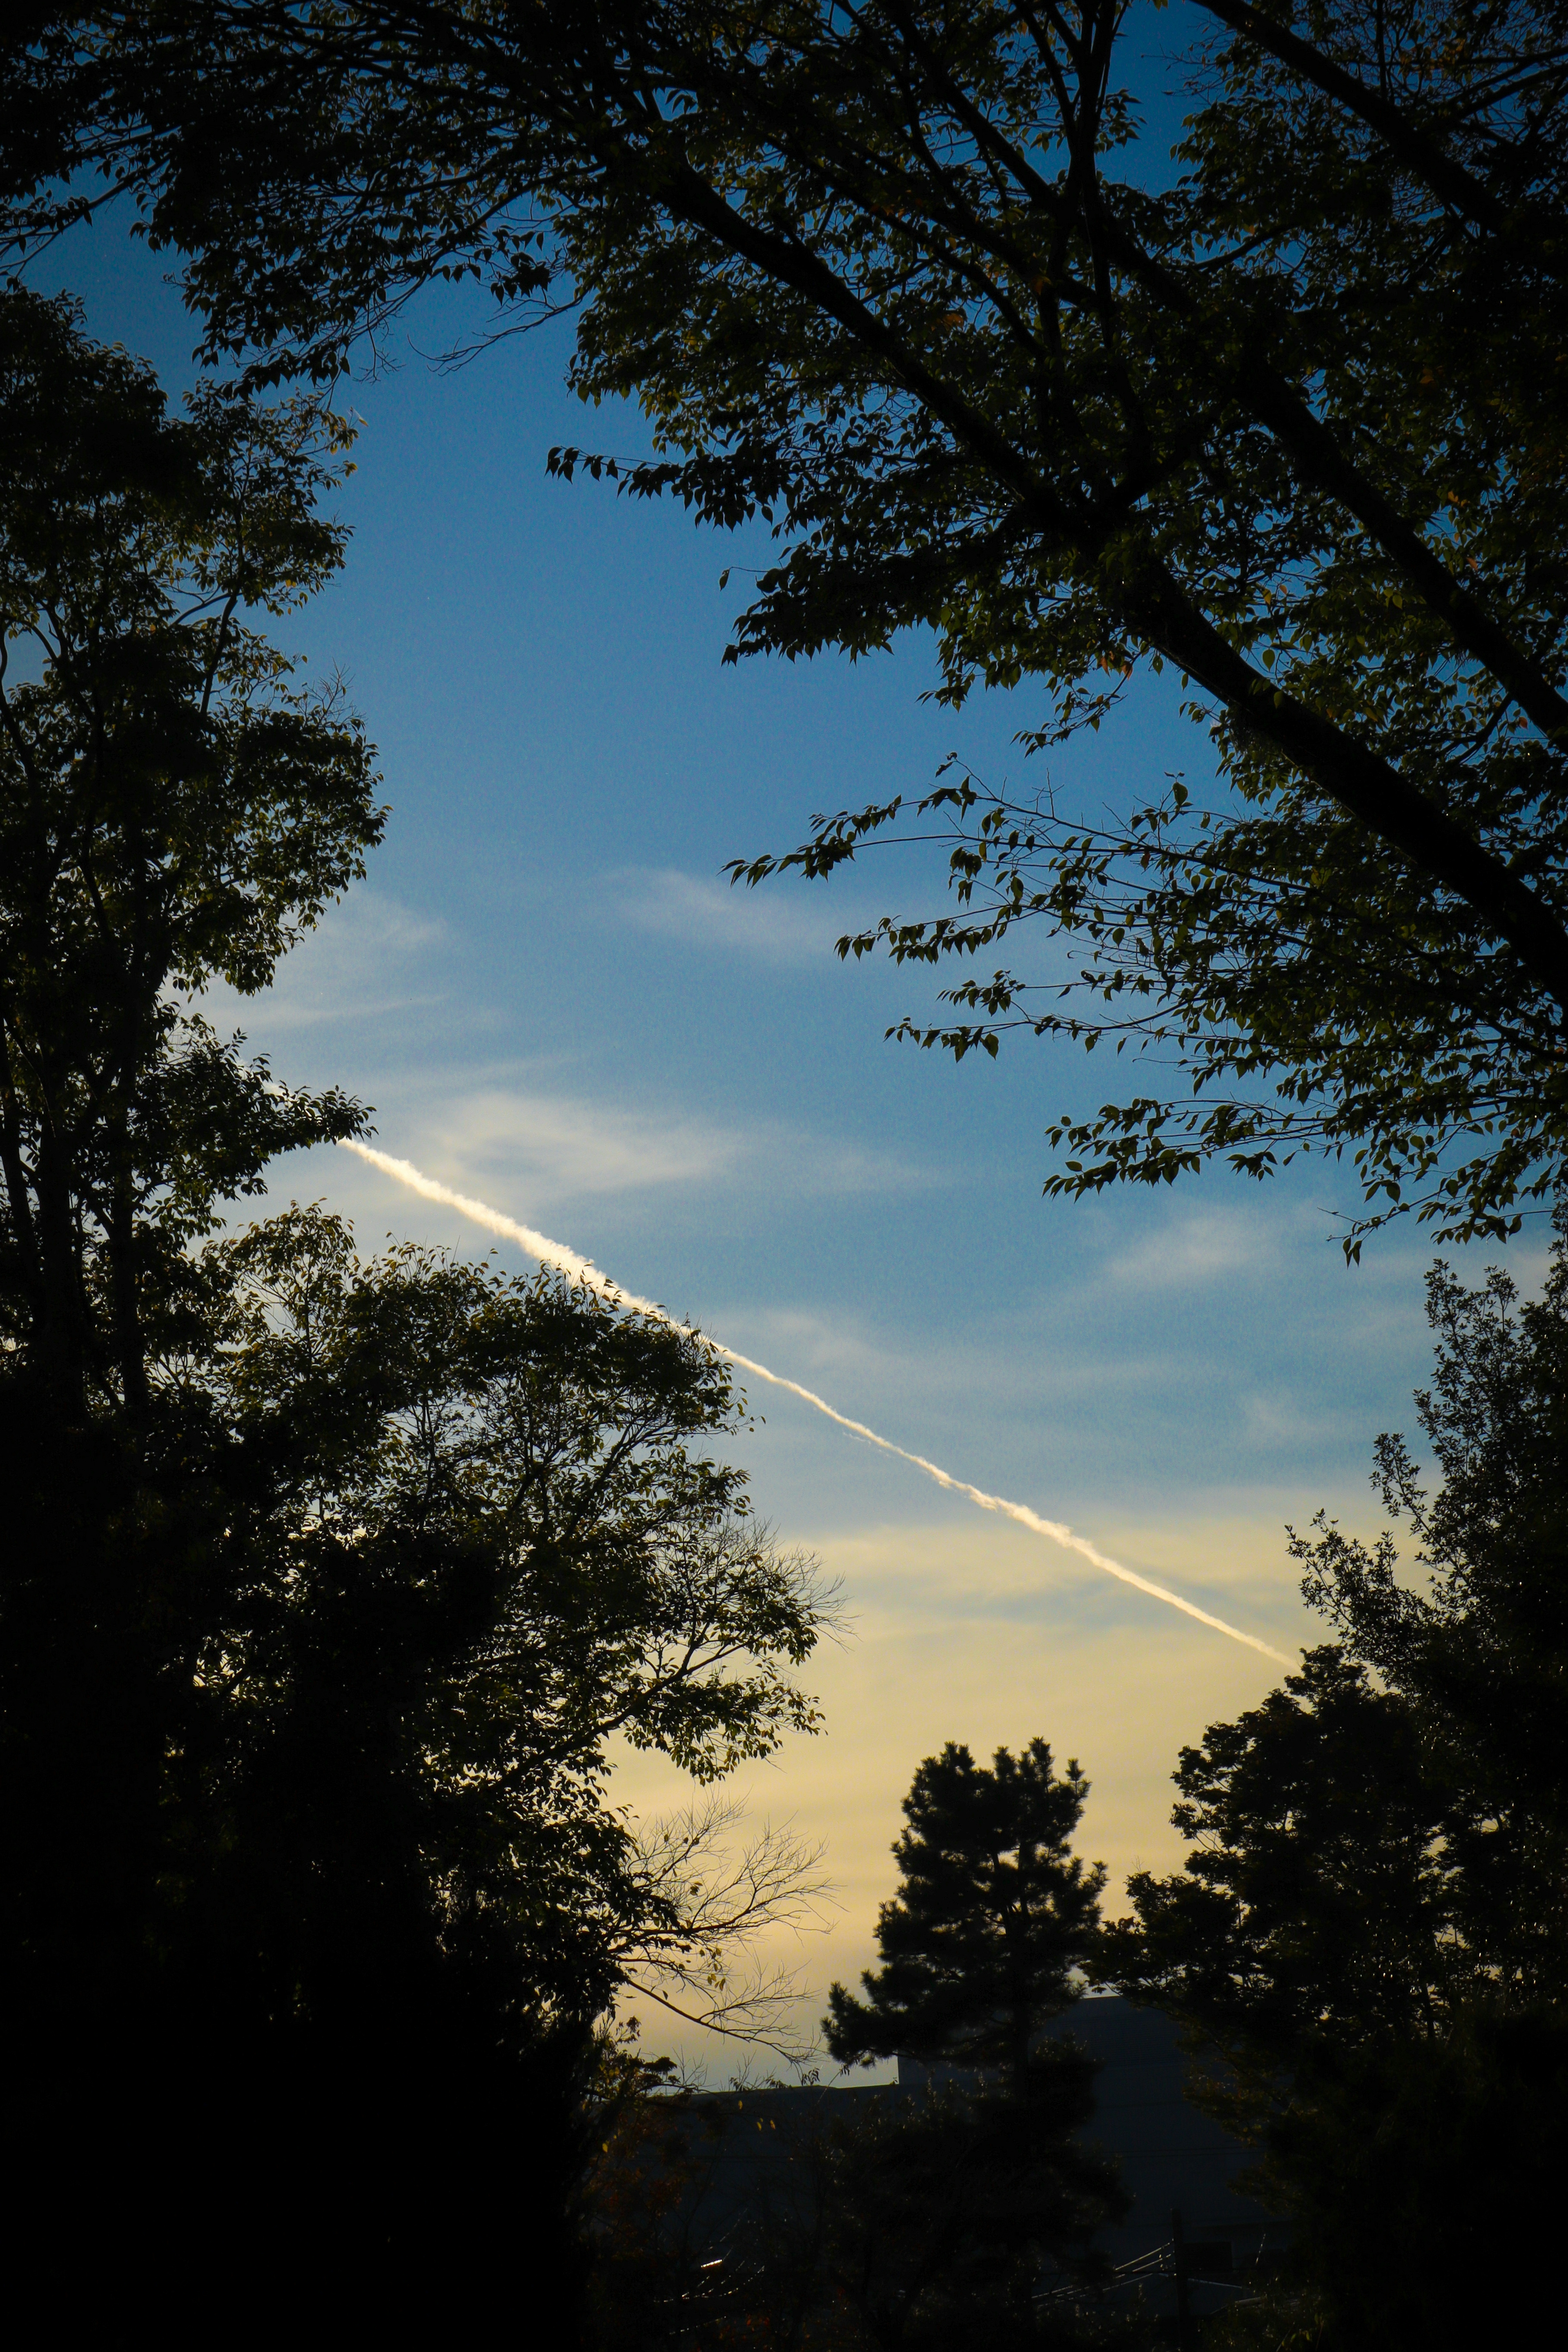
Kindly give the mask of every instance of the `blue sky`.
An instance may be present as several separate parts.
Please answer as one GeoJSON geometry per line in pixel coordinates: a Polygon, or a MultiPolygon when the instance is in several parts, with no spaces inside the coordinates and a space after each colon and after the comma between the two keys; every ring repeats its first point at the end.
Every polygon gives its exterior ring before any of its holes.
{"type": "MultiPolygon", "coordinates": [[[[343,390],[364,421],[341,509],[354,535],[341,582],[279,633],[320,673],[341,667],[377,745],[394,816],[368,881],[235,1017],[290,1080],[340,1083],[374,1106],[381,1145],[584,1251],[633,1291],[654,1297],[970,1481],[1021,1499],[1289,1652],[1311,1637],[1281,1531],[1322,1506],[1367,1526],[1373,1433],[1413,1423],[1408,1397],[1429,1366],[1419,1275],[1432,1253],[1415,1229],[1396,1230],[1348,1271],[1331,1236],[1354,1190],[1315,1160],[1261,1189],[1216,1171],[1162,1194],[1043,1202],[1050,1116],[1096,1103],[1128,1074],[1064,1047],[1028,1044],[963,1066],[883,1041],[889,1022],[931,1003],[931,976],[837,961],[833,938],[872,915],[942,902],[941,853],[902,849],[868,858],[842,881],[733,893],[719,877],[726,858],[795,845],[816,810],[921,791],[950,750],[995,781],[1021,773],[1013,735],[1043,713],[1034,690],[980,697],[960,716],[921,703],[934,664],[919,638],[865,663],[721,665],[730,622],[767,541],[698,533],[685,515],[545,477],[552,443],[636,449],[637,417],[584,410],[563,391],[559,329],[443,374],[409,350],[390,377],[343,390]]],[[[737,1444],[761,1511],[845,1579],[853,1632],[820,1668],[828,1728],[743,1781],[752,1810],[823,1841],[841,1907],[798,1955],[812,2015],[826,1980],[865,1963],[902,1791],[919,1758],[949,1738],[984,1750],[1043,1733],[1094,1781],[1083,1843],[1112,1870],[1175,1864],[1168,1778],[1179,1744],[1264,1695],[1275,1669],[1018,1529],[986,1518],[789,1402],[756,1393],[763,1422],[737,1444]]],[[[174,391],[189,380],[194,329],[154,261],[110,219],[57,248],[34,282],[77,291],[93,331],[150,356],[174,391]]],[[[1069,793],[1124,799],[1177,766],[1202,779],[1206,749],[1153,681],[1100,737],[1054,755],[1052,775],[1069,793]]],[[[389,1232],[482,1251],[484,1239],[339,1153],[286,1164],[275,1191],[345,1209],[368,1249],[389,1232]]],[[[620,1794],[644,1810],[683,1801],[673,1775],[628,1759],[620,1794]]],[[[431,303],[410,314],[413,343],[438,350],[455,322],[431,303]]],[[[1528,1281],[1543,1260],[1539,1234],[1508,1254],[1528,1281]]]]}

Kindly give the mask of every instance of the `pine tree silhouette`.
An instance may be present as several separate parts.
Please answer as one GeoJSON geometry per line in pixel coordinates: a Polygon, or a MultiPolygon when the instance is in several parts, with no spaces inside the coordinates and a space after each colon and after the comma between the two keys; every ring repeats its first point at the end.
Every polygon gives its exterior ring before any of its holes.
{"type": "Polygon", "coordinates": [[[843,2064],[897,2054],[1002,2067],[1021,2084],[1038,2028],[1078,1997],[1073,1975],[1097,1941],[1104,1866],[1087,1864],[1068,1852],[1089,1788],[1075,1759],[1058,1777],[1048,1744],[1037,1737],[1017,1757],[1000,1748],[990,1769],[976,1764],[966,1747],[952,1743],[920,1765],[902,1807],[909,1825],[892,1848],[901,1874],[899,1893],[879,1910],[877,1937],[882,1966],[863,1973],[864,2000],[834,1983],[825,2026],[828,2049],[843,2064]]]}

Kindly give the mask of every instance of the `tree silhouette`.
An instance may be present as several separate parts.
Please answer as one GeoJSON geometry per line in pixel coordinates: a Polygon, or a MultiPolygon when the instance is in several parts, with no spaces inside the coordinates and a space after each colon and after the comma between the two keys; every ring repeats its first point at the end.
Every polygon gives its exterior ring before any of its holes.
{"type": "Polygon", "coordinates": [[[1230,2062],[1219,2103],[1258,2146],[1270,2201],[1295,2216],[1299,2284],[1335,2343],[1461,2345],[1529,2325],[1540,2283],[1528,2264],[1499,2273],[1493,2217],[1505,2211],[1521,2244],[1550,2242],[1558,2174],[1550,2152],[1568,2081],[1568,1826],[1561,1698],[1568,1660],[1562,1478],[1568,1346],[1568,1242],[1561,1229],[1542,1298],[1524,1304],[1501,1273],[1468,1290],[1441,1264],[1428,1278],[1428,1316],[1438,1340],[1436,1381],[1416,1404],[1443,1479],[1429,1496],[1403,1438],[1379,1438],[1373,1482],[1394,1521],[1412,1524],[1420,1547],[1409,1575],[1393,1527],[1369,1547],[1321,1516],[1312,1538],[1292,1538],[1309,1601],[1332,1617],[1345,1640],[1315,1649],[1266,1701],[1182,1752],[1174,1821],[1193,1847],[1181,1874],[1131,1881],[1136,1918],[1108,1930],[1106,1969],[1130,1992],[1173,2011],[1230,2062]]]}
{"type": "Polygon", "coordinates": [[[902,1808],[909,1824],[892,1848],[900,1870],[900,1891],[878,1913],[879,1969],[863,1972],[864,2000],[834,1984],[826,2027],[829,2050],[844,2063],[900,2053],[973,2065],[1002,2065],[1021,2081],[1042,2023],[1078,1997],[1080,1971],[1095,1948],[1105,1871],[1068,1853],[1089,1788],[1074,1761],[1058,1777],[1047,1743],[1037,1738],[1016,1757],[1000,1748],[990,1769],[975,1764],[967,1748],[952,1743],[919,1767],[902,1808]]]}
{"type": "Polygon", "coordinates": [[[778,540],[730,652],[863,651],[930,627],[949,705],[983,685],[1034,688],[1021,742],[1044,751],[1109,717],[1135,669],[1163,676],[1219,759],[1224,789],[1133,791],[1114,808],[961,775],[931,797],[826,814],[786,862],[826,874],[887,825],[951,832],[952,912],[877,925],[842,946],[958,968],[942,1016],[903,1024],[924,1044],[994,1052],[1005,1031],[1147,1045],[1182,1080],[1058,1119],[1053,1191],[1166,1181],[1215,1155],[1258,1179],[1304,1148],[1352,1156],[1366,1227],[1416,1204],[1458,1233],[1505,1231],[1568,1151],[1560,1042],[1568,992],[1568,695],[1564,688],[1564,207],[1568,121],[1558,0],[1413,0],[1392,18],[1381,0],[1283,12],[1241,0],[1199,0],[1181,71],[1190,102],[1173,159],[1139,139],[1153,64],[1124,0],[1037,10],[904,0],[578,5],[478,12],[453,0],[366,0],[281,9],[271,0],[135,0],[132,5],[22,18],[9,58],[16,135],[0,187],[20,243],[129,187],[156,243],[179,249],[209,354],[272,382],[296,373],[330,380],[363,339],[377,349],[418,287],[473,276],[494,296],[473,345],[575,311],[572,384],[594,402],[634,401],[651,424],[647,457],[559,449],[551,463],[682,502],[721,530],[759,519],[778,540]],[[1031,924],[1072,942],[1061,971],[1008,965],[1031,924]]]}
{"type": "Polygon", "coordinates": [[[1043,2268],[1092,2277],[1094,2231],[1126,2209],[1114,2166],[1079,2137],[1092,2116],[1095,2066],[1079,2045],[1041,2036],[1041,2026],[1076,2000],[1097,1940],[1104,1871],[1068,1853],[1089,1790],[1076,1762],[1058,1776],[1047,1743],[1037,1737],[1016,1757],[1001,1748],[987,1769],[956,1743],[919,1765],[903,1807],[908,1825],[894,1845],[900,1889],[878,1915],[879,1969],[863,1973],[864,2000],[833,1985],[826,2030],[829,2050],[844,2063],[900,2053],[956,2066],[959,2077],[917,2096],[890,2097],[866,2125],[842,2133],[827,2164],[828,2267],[837,2294],[857,2315],[847,2340],[891,2347],[1073,2342],[1077,2323],[1037,2302],[1043,2268]]]}
{"type": "Polygon", "coordinates": [[[13,2130],[30,2157],[10,2218],[24,2281],[57,2298],[63,2330],[159,2312],[181,2340],[239,2292],[270,2329],[307,2297],[336,2325],[437,2326],[454,2283],[522,2265],[541,2323],[571,2294],[594,2022],[627,1968],[691,1975],[746,1905],[701,1905],[606,1801],[606,1742],[620,1735],[710,1780],[816,1719],[794,1675],[816,1643],[823,1599],[812,1570],[751,1521],[741,1478],[703,1449],[737,1412],[726,1370],[697,1335],[616,1310],[552,1278],[527,1284],[408,1250],[365,1265],[339,1220],[297,1206],[244,1232],[219,1232],[280,1151],[363,1131],[366,1113],[342,1095],[293,1093],[195,1009],[210,981],[256,992],[380,836],[372,755],[338,692],[303,693],[260,625],[331,574],[343,534],[319,515],[345,435],[318,401],[253,404],[207,391],[172,418],[148,369],[85,338],[68,304],[0,296],[0,620],[7,656],[28,646],[27,676],[0,678],[0,1462],[8,1520],[0,1566],[0,1765],[7,1792],[0,1885],[0,1983],[14,2036],[13,2130]]]}

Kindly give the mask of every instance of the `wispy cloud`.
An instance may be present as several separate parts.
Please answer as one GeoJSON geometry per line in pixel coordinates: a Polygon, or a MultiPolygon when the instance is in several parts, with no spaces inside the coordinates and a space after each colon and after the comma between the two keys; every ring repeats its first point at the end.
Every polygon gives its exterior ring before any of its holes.
{"type": "MultiPolygon", "coordinates": [[[[863,1629],[879,1616],[912,1625],[958,1622],[1078,1625],[1086,1634],[1123,1625],[1176,1632],[1152,1597],[1108,1580],[1065,1549],[1052,1552],[1027,1529],[1003,1520],[921,1519],[912,1515],[895,1523],[875,1523],[854,1533],[805,1530],[805,1537],[844,1580],[863,1629]]],[[[1299,1495],[1283,1492],[1252,1515],[1173,1513],[1167,1523],[1103,1514],[1095,1532],[1138,1572],[1216,1608],[1243,1613],[1249,1626],[1289,1645],[1309,1623],[1299,1595],[1300,1572],[1288,1559],[1284,1525],[1300,1515],[1299,1495]]]]}
{"type": "MultiPolygon", "coordinates": [[[[1102,1573],[1160,1601],[1236,1642],[1288,1663],[1256,1635],[1237,1628],[1171,1589],[1117,1560],[1061,1521],[1043,1517],[1029,1506],[983,1489],[838,1410],[810,1389],[737,1350],[731,1341],[710,1340],[741,1370],[801,1399],[806,1405],[885,1454],[906,1462],[941,1487],[1084,1559],[1102,1573]]],[[[351,1139],[342,1147],[420,1195],[455,1209],[477,1225],[514,1242],[542,1265],[558,1268],[601,1295],[617,1297],[615,1281],[570,1245],[522,1224],[510,1212],[462,1192],[406,1160],[351,1139]]],[[[674,1321],[666,1308],[626,1293],[626,1306],[667,1323],[674,1321]]]]}
{"type": "MultiPolygon", "coordinates": [[[[816,1654],[803,1677],[825,1706],[826,1737],[791,1741],[776,1768],[754,1769],[740,1784],[760,1815],[788,1810],[798,1835],[823,1841],[842,1908],[821,1943],[804,1954],[816,2001],[805,2013],[815,2023],[830,1980],[849,1980],[874,1958],[875,1915],[896,1881],[889,1849],[901,1825],[898,1803],[920,1759],[959,1739],[979,1758],[1044,1735],[1059,1759],[1080,1759],[1093,1786],[1079,1850],[1110,1864],[1107,1912],[1123,1912],[1125,1878],[1132,1869],[1179,1870],[1186,1848],[1170,1824],[1173,1772],[1181,1746],[1260,1700],[1280,1668],[1064,1559],[1056,1561],[1023,1531],[992,1520],[930,1526],[915,1518],[848,1538],[824,1533],[817,1542],[826,1571],[845,1580],[850,1639],[816,1654]]],[[[1193,1521],[1142,1529],[1156,1574],[1184,1565],[1229,1574],[1280,1558],[1279,1529],[1267,1510],[1258,1521],[1193,1521]]],[[[623,1753],[616,1758],[616,1798],[645,1814],[677,1809],[682,1787],[666,1759],[623,1753]]],[[[1266,1599],[1269,1631],[1289,1654],[1315,1631],[1299,1603],[1287,1565],[1266,1599]]]]}
{"type": "Polygon", "coordinates": [[[417,914],[391,898],[362,886],[342,903],[329,908],[314,930],[307,933],[279,965],[273,985],[259,998],[245,998],[220,985],[205,991],[200,1009],[215,1023],[273,1035],[434,1005],[445,993],[420,963],[447,939],[445,925],[417,914]]]}
{"type": "Polygon", "coordinates": [[[443,1103],[437,1122],[446,1160],[506,1175],[530,1201],[631,1192],[672,1185],[710,1185],[730,1180],[751,1153],[749,1138],[699,1118],[620,1107],[596,1099],[490,1086],[443,1103]]]}
{"type": "Polygon", "coordinates": [[[383,1104],[379,1125],[456,1182],[479,1176],[537,1213],[549,1205],[593,1197],[681,1190],[695,1197],[744,1190],[749,1200],[764,1200],[784,1175],[791,1197],[840,1197],[910,1191],[936,1180],[899,1158],[774,1120],[747,1125],[718,1121],[701,1114],[540,1085],[491,1071],[480,1082],[411,1101],[405,1096],[383,1104]]]}
{"type": "Polygon", "coordinates": [[[852,925],[854,918],[840,898],[808,904],[787,887],[753,890],[670,868],[622,870],[608,877],[623,915],[636,927],[693,947],[743,954],[775,965],[822,962],[831,957],[835,941],[852,925]]]}
{"type": "Polygon", "coordinates": [[[1144,1290],[1179,1286],[1258,1273],[1278,1264],[1282,1251],[1279,1223],[1242,1211],[1212,1210],[1181,1215],[1110,1257],[1105,1272],[1116,1286],[1144,1290]]]}

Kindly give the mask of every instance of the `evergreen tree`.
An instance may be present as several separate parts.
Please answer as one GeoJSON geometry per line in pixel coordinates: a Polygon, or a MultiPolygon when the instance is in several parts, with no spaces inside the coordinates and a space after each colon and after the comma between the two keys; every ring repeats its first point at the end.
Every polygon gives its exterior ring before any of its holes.
{"type": "Polygon", "coordinates": [[[909,1824],[892,1848],[900,1869],[900,1890],[878,1914],[879,1969],[863,1973],[864,2000],[834,1984],[826,2027],[829,2050],[844,2063],[906,2053],[916,2057],[1006,2068],[1016,2080],[1026,2067],[1041,2024],[1077,1998],[1080,1972],[1095,1949],[1104,1870],[1068,1853],[1089,1788],[1074,1760],[1058,1778],[1047,1743],[1037,1738],[1016,1757],[999,1748],[991,1769],[976,1765],[966,1747],[951,1743],[919,1767],[902,1808],[909,1824]]]}
{"type": "Polygon", "coordinates": [[[903,1806],[908,1826],[895,1843],[900,1890],[878,1914],[879,1969],[863,1973],[864,2000],[834,1984],[826,2027],[829,2050],[843,2063],[903,2053],[973,2071],[969,2079],[889,2102],[860,2129],[843,2133],[828,2166],[828,2266],[838,2299],[855,2314],[846,2344],[955,2349],[981,2339],[1002,2346],[1076,2341],[1077,2322],[1037,2298],[1045,2272],[1093,2278],[1095,2230],[1126,2209],[1113,2164],[1079,2138],[1092,2115],[1095,2066],[1079,2044],[1041,2036],[1041,2026],[1076,2000],[1099,1937],[1099,1899],[1106,1874],[1068,1853],[1089,1790],[1075,1761],[1058,1777],[1048,1745],[1037,1737],[1016,1756],[999,1748],[989,1769],[954,1743],[920,1765],[903,1806]]]}

